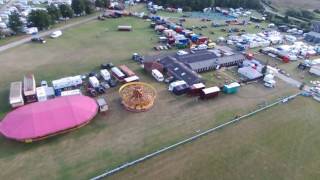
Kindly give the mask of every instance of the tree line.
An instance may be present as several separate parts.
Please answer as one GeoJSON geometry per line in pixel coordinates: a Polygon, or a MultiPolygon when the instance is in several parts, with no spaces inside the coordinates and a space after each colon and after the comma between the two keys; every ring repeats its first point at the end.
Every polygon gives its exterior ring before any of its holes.
{"type": "Polygon", "coordinates": [[[300,9],[302,10],[298,9],[288,9],[285,14],[287,16],[289,16],[299,18],[308,19],[310,20],[315,19],[315,15],[314,12],[308,10],[300,9]]]}
{"type": "Polygon", "coordinates": [[[215,0],[215,6],[226,7],[237,8],[241,7],[251,9],[261,9],[263,8],[260,0],[215,0]]]}
{"type": "Polygon", "coordinates": [[[238,8],[240,7],[252,9],[261,9],[262,7],[260,0],[155,0],[154,2],[159,5],[161,5],[167,7],[182,8],[186,11],[200,11],[207,7],[216,6],[223,7],[238,8]]]}
{"type": "MultiPolygon", "coordinates": [[[[84,15],[93,14],[95,7],[104,8],[108,8],[110,1],[108,0],[96,0],[94,3],[90,0],[72,0],[71,6],[67,4],[62,4],[58,5],[54,4],[48,5],[44,11],[44,9],[32,10],[27,18],[27,23],[29,27],[36,27],[40,30],[47,29],[52,25],[58,22],[62,19],[72,18],[75,15],[79,16],[84,15]]],[[[18,33],[22,31],[23,25],[22,20],[21,22],[20,16],[16,11],[9,16],[9,21],[8,25],[13,32],[18,33]]]]}

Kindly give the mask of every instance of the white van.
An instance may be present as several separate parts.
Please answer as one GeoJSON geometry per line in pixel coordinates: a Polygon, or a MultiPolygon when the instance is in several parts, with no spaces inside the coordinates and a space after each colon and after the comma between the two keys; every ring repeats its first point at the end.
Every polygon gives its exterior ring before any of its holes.
{"type": "Polygon", "coordinates": [[[55,31],[49,36],[52,38],[57,38],[61,36],[62,35],[62,31],[58,30],[56,31],[55,31]]]}
{"type": "Polygon", "coordinates": [[[164,77],[162,73],[158,70],[157,69],[153,69],[152,72],[152,76],[159,82],[163,82],[164,81],[164,77]]]}
{"type": "Polygon", "coordinates": [[[98,88],[100,85],[100,83],[98,79],[94,76],[93,76],[89,78],[89,82],[92,87],[94,88],[98,88]]]}

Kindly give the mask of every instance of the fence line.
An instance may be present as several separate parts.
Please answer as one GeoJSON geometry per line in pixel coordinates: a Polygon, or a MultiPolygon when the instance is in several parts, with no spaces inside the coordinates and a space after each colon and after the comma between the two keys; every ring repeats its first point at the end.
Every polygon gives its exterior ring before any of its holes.
{"type": "Polygon", "coordinates": [[[193,141],[201,137],[213,132],[226,126],[232,124],[250,116],[255,115],[255,114],[270,108],[279,104],[284,103],[300,95],[300,93],[296,94],[295,94],[288,97],[284,97],[277,101],[264,107],[260,108],[245,115],[236,118],[232,120],[222,124],[198,134],[171,145],[149,154],[130,162],[125,163],[111,170],[108,170],[103,173],[102,174],[95,177],[91,178],[91,180],[98,180],[100,179],[111,175],[127,168],[134,165],[144,161],[148,159],[158,155],[162,153],[173,149],[179,146],[193,141]]]}

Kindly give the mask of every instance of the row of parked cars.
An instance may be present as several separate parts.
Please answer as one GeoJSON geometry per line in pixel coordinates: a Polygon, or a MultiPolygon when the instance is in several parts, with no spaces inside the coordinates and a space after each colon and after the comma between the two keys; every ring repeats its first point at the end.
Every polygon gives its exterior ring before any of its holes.
{"type": "Polygon", "coordinates": [[[155,46],[154,49],[157,51],[168,50],[172,48],[172,46],[168,44],[164,45],[155,46]]]}
{"type": "Polygon", "coordinates": [[[118,85],[118,81],[114,78],[113,78],[108,70],[109,69],[113,68],[115,66],[111,63],[104,63],[106,64],[101,64],[100,70],[98,72],[94,71],[91,72],[82,76],[82,79],[86,79],[88,80],[88,84],[86,88],[86,92],[89,96],[94,97],[99,96],[97,95],[103,94],[110,88],[115,87],[118,85]]]}

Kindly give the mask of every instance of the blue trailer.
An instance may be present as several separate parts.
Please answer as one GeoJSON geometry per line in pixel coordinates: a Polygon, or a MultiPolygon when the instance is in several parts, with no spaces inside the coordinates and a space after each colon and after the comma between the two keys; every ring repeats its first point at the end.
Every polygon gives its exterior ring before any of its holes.
{"type": "Polygon", "coordinates": [[[192,42],[197,42],[199,38],[199,35],[195,34],[191,35],[191,38],[192,42]]]}
{"type": "Polygon", "coordinates": [[[180,39],[179,42],[181,44],[188,45],[189,43],[189,39],[185,38],[186,39],[180,39]]]}

